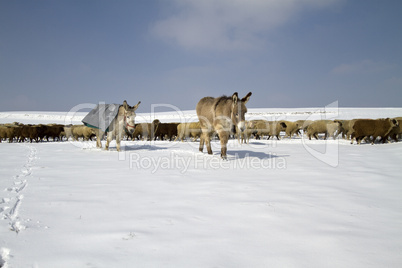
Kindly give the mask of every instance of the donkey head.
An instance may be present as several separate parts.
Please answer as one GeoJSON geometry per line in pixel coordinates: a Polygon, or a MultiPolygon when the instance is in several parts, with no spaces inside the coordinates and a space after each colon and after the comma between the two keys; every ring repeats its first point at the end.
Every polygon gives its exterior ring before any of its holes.
{"type": "Polygon", "coordinates": [[[252,92],[249,92],[246,96],[241,99],[238,98],[238,94],[236,91],[232,96],[232,107],[231,118],[234,125],[242,132],[245,130],[245,114],[247,111],[246,104],[249,100],[251,95],[252,95],[252,92]]]}
{"type": "Polygon", "coordinates": [[[135,112],[140,104],[141,102],[139,101],[137,105],[133,106],[128,105],[126,100],[124,100],[122,107],[123,107],[124,113],[124,121],[125,127],[131,135],[134,131],[135,127],[135,118],[136,114],[135,112]]]}

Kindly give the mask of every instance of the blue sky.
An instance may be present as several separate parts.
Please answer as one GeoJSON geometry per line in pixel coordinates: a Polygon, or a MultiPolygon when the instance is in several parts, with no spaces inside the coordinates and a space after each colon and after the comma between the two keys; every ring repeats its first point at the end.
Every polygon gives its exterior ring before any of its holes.
{"type": "Polygon", "coordinates": [[[98,0],[40,1],[0,0],[0,111],[25,110],[48,111],[68,111],[75,106],[84,103],[121,103],[125,99],[132,105],[142,101],[138,112],[150,112],[152,104],[170,104],[184,110],[194,109],[199,99],[205,96],[231,95],[236,91],[242,96],[253,91],[248,108],[278,108],[323,107],[335,101],[342,107],[400,107],[402,99],[402,0],[274,0],[158,0],[106,1],[98,0]]]}

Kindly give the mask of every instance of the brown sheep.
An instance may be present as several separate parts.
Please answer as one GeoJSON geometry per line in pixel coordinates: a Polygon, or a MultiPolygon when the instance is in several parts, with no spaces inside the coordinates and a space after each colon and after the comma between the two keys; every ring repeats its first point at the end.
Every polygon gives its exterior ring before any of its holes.
{"type": "Polygon", "coordinates": [[[157,119],[156,119],[151,123],[143,123],[137,124],[133,133],[132,136],[133,139],[137,138],[139,140],[145,139],[146,140],[152,140],[154,137],[155,133],[157,130],[160,123],[161,122],[157,119]]]}
{"type": "Polygon", "coordinates": [[[38,125],[33,125],[32,128],[32,132],[35,133],[36,133],[37,137],[36,139],[38,143],[38,141],[43,141],[43,140],[46,135],[47,130],[47,126],[45,125],[40,124],[38,125]]]}
{"type": "Polygon", "coordinates": [[[351,120],[336,120],[334,121],[340,122],[339,130],[337,135],[342,135],[340,136],[344,139],[349,139],[349,135],[351,134],[348,134],[350,128],[350,124],[351,120]]]}
{"type": "Polygon", "coordinates": [[[201,129],[200,122],[192,122],[190,123],[181,123],[178,125],[177,126],[177,136],[175,140],[175,141],[179,139],[179,140],[183,141],[189,137],[193,137],[193,141],[200,137],[201,133],[201,129]]]}
{"type": "Polygon", "coordinates": [[[270,129],[269,125],[269,121],[263,120],[255,120],[255,128],[256,138],[259,139],[264,136],[265,136],[269,135],[269,131],[270,129]]]}
{"type": "Polygon", "coordinates": [[[160,123],[156,132],[155,131],[155,135],[154,140],[155,140],[159,137],[160,140],[164,140],[167,137],[171,142],[173,138],[177,136],[177,127],[179,123],[160,123]]]}
{"type": "Polygon", "coordinates": [[[1,143],[3,139],[7,139],[7,135],[6,133],[7,127],[3,125],[0,125],[0,141],[1,143]]]}
{"type": "MultiPolygon", "coordinates": [[[[133,140],[138,139],[138,140],[142,139],[143,128],[142,125],[147,123],[137,123],[139,124],[135,124],[135,128],[133,134],[132,132],[131,139],[133,140]]],[[[127,130],[126,133],[128,136],[127,130]]]]}
{"type": "Polygon", "coordinates": [[[348,120],[349,124],[347,124],[347,121],[344,126],[342,127],[346,129],[346,137],[349,141],[351,138],[351,136],[353,132],[353,126],[356,121],[360,119],[351,119],[353,120],[348,120]]]}
{"type": "Polygon", "coordinates": [[[19,131],[18,141],[20,142],[24,142],[26,140],[24,139],[29,139],[30,137],[30,130],[31,126],[29,125],[24,125],[24,124],[19,126],[20,130],[19,131]]]}
{"type": "Polygon", "coordinates": [[[379,135],[384,143],[386,136],[391,132],[393,128],[399,125],[398,121],[395,119],[385,118],[387,119],[359,119],[354,122],[352,136],[351,134],[352,145],[355,137],[357,144],[360,144],[362,139],[366,137],[372,137],[371,143],[372,145],[379,135]]]}
{"type": "Polygon", "coordinates": [[[257,133],[256,135],[259,136],[268,136],[267,140],[268,139],[272,137],[276,137],[279,141],[280,139],[280,132],[286,130],[286,124],[283,122],[259,120],[255,125],[255,129],[257,133]]]}
{"type": "MultiPolygon", "coordinates": [[[[309,120],[296,120],[298,121],[294,121],[300,126],[300,130],[303,130],[303,134],[305,134],[307,132],[307,128],[310,124],[314,122],[315,121],[309,120]]],[[[300,134],[300,131],[298,131],[298,134],[300,134]]]]}
{"type": "Polygon", "coordinates": [[[15,137],[15,133],[16,127],[10,126],[0,126],[0,142],[2,142],[2,139],[8,139],[9,144],[10,143],[12,142],[14,137],[15,137]]]}
{"type": "Polygon", "coordinates": [[[13,130],[14,133],[13,138],[15,138],[16,142],[18,142],[18,138],[19,140],[21,134],[22,124],[20,125],[16,125],[12,126],[13,130]]]}
{"type": "Polygon", "coordinates": [[[199,138],[202,132],[201,129],[200,122],[193,122],[189,124],[189,128],[188,128],[190,133],[190,137],[193,137],[193,141],[194,141],[198,138],[199,138]]]}
{"type": "Polygon", "coordinates": [[[339,128],[340,122],[336,122],[329,120],[316,120],[311,123],[307,128],[307,135],[310,141],[312,136],[316,138],[318,141],[318,135],[319,133],[323,133],[325,134],[324,139],[325,141],[329,135],[335,138],[334,134],[339,128]]]}
{"type": "Polygon", "coordinates": [[[34,139],[37,143],[38,142],[43,139],[45,130],[45,127],[42,125],[24,125],[20,126],[19,140],[20,142],[24,142],[27,138],[31,143],[34,139]]]}
{"type": "Polygon", "coordinates": [[[393,139],[397,143],[400,138],[402,133],[402,117],[396,117],[392,119],[396,119],[394,120],[398,121],[398,125],[392,128],[390,132],[389,132],[385,138],[386,139],[381,139],[382,142],[384,142],[389,139],[387,138],[393,139]]]}
{"type": "Polygon", "coordinates": [[[265,120],[250,120],[249,123],[250,127],[249,128],[250,133],[251,131],[251,135],[254,135],[256,139],[260,139],[260,135],[259,137],[257,127],[258,123],[268,122],[265,120]]]}
{"type": "Polygon", "coordinates": [[[341,134],[343,139],[351,140],[350,139],[350,137],[353,131],[353,125],[356,120],[359,120],[357,119],[354,119],[350,120],[335,120],[341,123],[338,134],[339,135],[341,134]]]}
{"type": "Polygon", "coordinates": [[[87,141],[93,137],[96,136],[96,130],[93,128],[88,127],[83,125],[74,125],[70,128],[72,129],[72,133],[74,140],[78,140],[79,138],[83,138],[84,141],[87,141]]]}
{"type": "Polygon", "coordinates": [[[44,137],[45,135],[48,142],[49,138],[51,138],[54,142],[56,139],[60,141],[61,139],[62,133],[64,130],[64,126],[59,124],[50,124],[44,126],[44,137]]]}
{"type": "Polygon", "coordinates": [[[402,117],[396,117],[398,118],[394,118],[397,122],[398,120],[398,126],[392,128],[392,129],[388,134],[386,138],[391,137],[389,138],[393,139],[396,143],[402,134],[402,117]]]}
{"type": "Polygon", "coordinates": [[[303,124],[300,124],[299,126],[299,122],[295,122],[282,120],[281,122],[285,123],[286,127],[286,133],[285,138],[287,137],[292,138],[292,136],[296,134],[298,137],[300,133],[299,131],[302,127],[303,124]]]}

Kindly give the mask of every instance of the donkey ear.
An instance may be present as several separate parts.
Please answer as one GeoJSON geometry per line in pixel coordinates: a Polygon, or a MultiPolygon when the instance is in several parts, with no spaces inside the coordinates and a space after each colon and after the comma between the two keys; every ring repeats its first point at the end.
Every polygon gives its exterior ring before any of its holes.
{"type": "Polygon", "coordinates": [[[249,92],[244,98],[243,97],[241,101],[245,104],[248,102],[252,94],[252,92],[249,92]]]}
{"type": "Polygon", "coordinates": [[[238,94],[236,91],[232,96],[233,103],[236,104],[237,104],[238,98],[238,94]]]}
{"type": "Polygon", "coordinates": [[[137,106],[136,104],[133,108],[134,112],[138,107],[140,105],[141,101],[140,100],[137,104],[137,106]]]}
{"type": "Polygon", "coordinates": [[[123,103],[123,107],[126,111],[128,109],[128,105],[126,100],[125,99],[123,103]]]}

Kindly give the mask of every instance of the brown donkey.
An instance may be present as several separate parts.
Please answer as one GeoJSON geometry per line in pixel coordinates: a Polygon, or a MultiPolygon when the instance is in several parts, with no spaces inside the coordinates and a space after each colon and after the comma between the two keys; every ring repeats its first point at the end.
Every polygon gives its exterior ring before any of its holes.
{"type": "Polygon", "coordinates": [[[242,133],[245,129],[245,114],[247,111],[246,104],[249,100],[252,93],[250,92],[242,99],[238,99],[238,93],[236,92],[230,97],[224,96],[216,98],[210,97],[204,97],[197,103],[196,110],[200,122],[202,133],[200,139],[200,144],[199,149],[202,153],[205,142],[209,154],[212,154],[212,151],[210,141],[213,133],[216,132],[219,136],[221,147],[221,156],[223,159],[227,159],[227,145],[230,133],[236,126],[242,133]]]}

